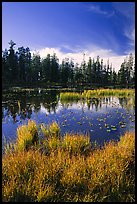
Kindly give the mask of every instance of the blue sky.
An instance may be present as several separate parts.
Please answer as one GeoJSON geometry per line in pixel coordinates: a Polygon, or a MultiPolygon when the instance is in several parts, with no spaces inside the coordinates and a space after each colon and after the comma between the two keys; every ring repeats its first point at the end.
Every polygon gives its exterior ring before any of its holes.
{"type": "Polygon", "coordinates": [[[135,2],[2,2],[2,50],[9,47],[8,43],[11,39],[18,45],[15,47],[25,46],[23,47],[28,47],[33,51],[38,51],[42,57],[46,56],[47,52],[56,52],[57,56],[61,59],[65,57],[69,57],[75,59],[79,62],[81,61],[84,53],[86,53],[86,57],[95,57],[98,55],[104,59],[110,58],[110,60],[117,70],[118,68],[118,62],[121,63],[123,58],[124,57],[131,52],[135,52],[135,2]]]}

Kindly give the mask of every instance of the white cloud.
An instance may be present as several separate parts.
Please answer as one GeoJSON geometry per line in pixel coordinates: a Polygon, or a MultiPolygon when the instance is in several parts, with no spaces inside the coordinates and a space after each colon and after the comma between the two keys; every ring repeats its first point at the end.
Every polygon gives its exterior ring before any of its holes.
{"type": "MultiPolygon", "coordinates": [[[[126,55],[118,55],[115,53],[110,49],[103,49],[94,45],[95,46],[91,45],[84,48],[82,50],[82,48],[78,50],[77,48],[76,51],[74,47],[73,52],[70,52],[66,53],[60,50],[62,49],[58,47],[54,48],[44,48],[37,50],[42,58],[44,58],[49,54],[53,55],[53,53],[56,53],[57,58],[59,59],[59,63],[61,63],[63,59],[67,58],[72,59],[74,60],[74,64],[75,63],[81,64],[83,60],[83,55],[85,52],[85,61],[87,62],[89,59],[89,57],[96,59],[98,55],[99,57],[100,55],[100,59],[104,59],[103,60],[104,65],[106,62],[106,65],[109,58],[110,65],[112,62],[112,67],[115,68],[115,71],[118,71],[125,58],[127,57],[129,53],[126,55]]],[[[31,51],[32,53],[36,53],[36,51],[31,51]]],[[[73,49],[69,46],[68,46],[70,50],[73,49]]]]}

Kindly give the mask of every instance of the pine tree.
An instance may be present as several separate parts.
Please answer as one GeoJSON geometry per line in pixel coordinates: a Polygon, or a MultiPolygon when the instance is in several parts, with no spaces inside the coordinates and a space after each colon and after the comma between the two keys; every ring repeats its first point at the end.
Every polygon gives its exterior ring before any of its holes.
{"type": "Polygon", "coordinates": [[[10,44],[9,53],[8,57],[7,62],[9,69],[8,68],[9,74],[9,81],[17,82],[18,72],[18,63],[17,54],[15,53],[14,46],[17,44],[15,43],[11,40],[9,43],[10,44]]]}

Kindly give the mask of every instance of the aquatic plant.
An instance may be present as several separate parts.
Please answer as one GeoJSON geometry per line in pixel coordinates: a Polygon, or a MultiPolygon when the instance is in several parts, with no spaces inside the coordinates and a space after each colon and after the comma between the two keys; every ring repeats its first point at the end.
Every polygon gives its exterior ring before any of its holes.
{"type": "Polygon", "coordinates": [[[46,138],[53,137],[59,137],[60,135],[60,128],[58,124],[56,123],[58,122],[53,121],[55,122],[53,122],[48,126],[47,124],[46,126],[43,124],[41,125],[41,129],[43,133],[46,138]]]}
{"type": "Polygon", "coordinates": [[[96,89],[94,90],[84,90],[83,94],[82,92],[82,97],[87,98],[85,99],[89,99],[93,97],[97,97],[108,96],[115,96],[124,97],[133,96],[135,94],[135,90],[133,89],[96,89]]]}
{"type": "Polygon", "coordinates": [[[90,137],[89,136],[85,136],[81,134],[82,135],[78,134],[72,135],[67,133],[64,137],[62,141],[62,145],[61,145],[64,150],[67,151],[72,154],[85,154],[89,153],[89,152],[91,149],[90,137]]]}
{"type": "Polygon", "coordinates": [[[60,94],[60,98],[61,102],[63,102],[67,101],[68,102],[72,100],[79,101],[77,100],[81,99],[81,94],[76,92],[61,92],[60,94]]]}
{"type": "Polygon", "coordinates": [[[99,97],[117,96],[120,97],[132,97],[130,96],[134,97],[135,95],[135,90],[133,89],[95,89],[93,90],[83,90],[85,91],[81,93],[81,94],[77,92],[61,92],[60,94],[60,98],[61,102],[65,103],[66,102],[75,101],[73,100],[77,101],[81,99],[86,99],[88,104],[89,104],[89,100],[94,97],[98,98],[99,97]]]}
{"type": "Polygon", "coordinates": [[[33,145],[37,143],[39,138],[38,137],[38,129],[36,125],[35,121],[29,120],[28,123],[28,125],[23,125],[18,127],[17,130],[17,140],[16,149],[21,150],[28,150],[28,148],[29,148],[33,145]]]}
{"type": "MultiPolygon", "coordinates": [[[[23,200],[25,202],[29,201],[34,202],[72,202],[85,202],[135,202],[135,134],[128,132],[123,136],[122,135],[119,142],[112,142],[106,143],[102,149],[98,147],[93,150],[90,145],[90,141],[88,137],[80,135],[71,135],[67,134],[63,137],[50,137],[42,139],[47,142],[47,144],[50,149],[50,153],[46,154],[38,148],[32,149],[21,148],[25,151],[14,151],[3,155],[2,160],[2,198],[3,202],[18,202],[23,200]],[[83,154],[86,149],[88,150],[88,154],[83,154]]],[[[34,122],[29,123],[29,128],[26,126],[21,126],[18,130],[21,143],[22,145],[23,135],[25,138],[30,137],[30,133],[30,129],[37,130],[34,122]]],[[[31,131],[32,135],[35,131],[31,131]]],[[[57,131],[53,131],[53,135],[57,131]]]]}

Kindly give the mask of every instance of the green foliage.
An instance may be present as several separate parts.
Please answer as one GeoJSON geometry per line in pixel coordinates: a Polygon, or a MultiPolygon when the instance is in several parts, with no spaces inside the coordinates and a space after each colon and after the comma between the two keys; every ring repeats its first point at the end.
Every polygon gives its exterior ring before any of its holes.
{"type": "Polygon", "coordinates": [[[37,53],[32,56],[29,48],[19,47],[16,53],[13,46],[17,44],[10,40],[10,47],[8,51],[7,50],[3,51],[2,58],[2,80],[3,84],[7,84],[11,85],[16,83],[16,85],[24,84],[28,83],[33,85],[42,83],[45,84],[59,83],[65,87],[69,86],[73,86],[78,87],[82,85],[93,87],[94,86],[101,86],[99,87],[108,86],[114,86],[121,85],[119,86],[129,87],[134,85],[135,81],[135,68],[134,59],[132,53],[129,55],[128,59],[125,59],[121,66],[122,67],[117,67],[119,70],[117,74],[114,69],[110,64],[108,59],[107,65],[103,64],[103,60],[98,55],[96,59],[89,57],[88,63],[85,60],[85,53],[83,57],[83,62],[79,65],[76,63],[74,66],[74,62],[68,58],[64,59],[60,65],[59,61],[55,53],[52,55],[48,54],[46,58],[42,59],[38,53],[37,53]]]}

